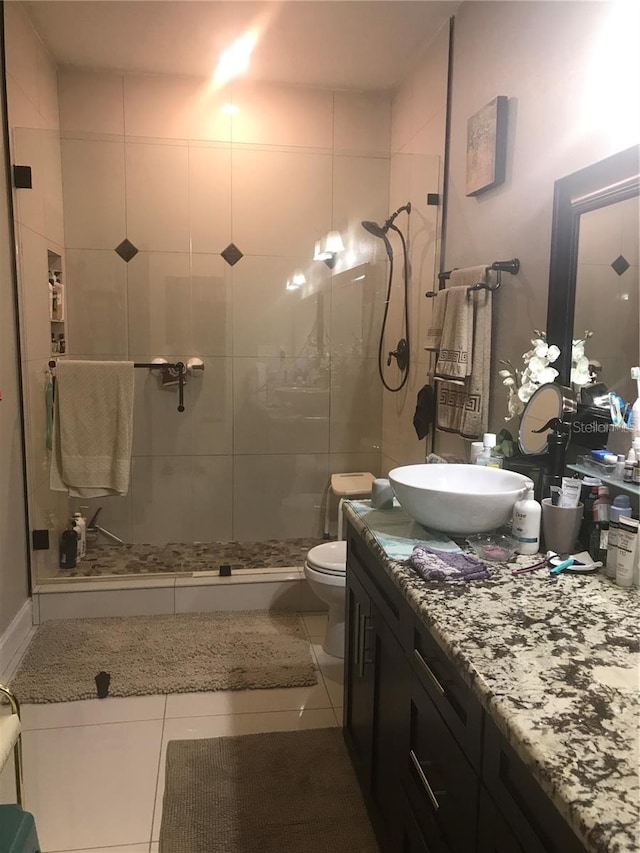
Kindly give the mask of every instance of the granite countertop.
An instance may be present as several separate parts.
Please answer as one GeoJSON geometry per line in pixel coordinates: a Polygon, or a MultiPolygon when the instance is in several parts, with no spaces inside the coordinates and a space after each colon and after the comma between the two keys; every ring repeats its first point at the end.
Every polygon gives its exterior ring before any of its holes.
{"type": "MultiPolygon", "coordinates": [[[[597,853],[637,853],[640,849],[640,641],[640,591],[620,588],[601,575],[560,575],[551,583],[545,570],[513,577],[510,570],[517,565],[531,565],[536,558],[518,556],[511,564],[493,564],[489,581],[425,581],[401,561],[390,558],[367,522],[366,504],[344,503],[344,512],[416,613],[422,618],[451,658],[488,713],[588,849],[597,853]]],[[[387,512],[410,522],[400,507],[387,512]]]]}

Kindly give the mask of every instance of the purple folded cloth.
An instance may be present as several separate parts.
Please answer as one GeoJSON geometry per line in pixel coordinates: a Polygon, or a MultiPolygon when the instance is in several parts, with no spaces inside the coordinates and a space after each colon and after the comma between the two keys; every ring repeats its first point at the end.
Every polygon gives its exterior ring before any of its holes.
{"type": "Polygon", "coordinates": [[[445,552],[432,549],[424,543],[417,543],[407,563],[425,580],[466,580],[485,579],[490,576],[487,564],[467,554],[460,552],[445,552]]]}

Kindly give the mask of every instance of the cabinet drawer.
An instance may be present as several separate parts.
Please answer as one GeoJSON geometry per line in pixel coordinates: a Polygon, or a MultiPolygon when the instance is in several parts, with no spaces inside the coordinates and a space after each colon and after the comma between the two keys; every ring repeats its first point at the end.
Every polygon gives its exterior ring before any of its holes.
{"type": "Polygon", "coordinates": [[[410,608],[403,598],[400,592],[377,562],[375,557],[370,553],[360,537],[349,525],[347,531],[347,561],[349,566],[366,586],[368,594],[377,610],[397,636],[400,636],[400,627],[401,617],[404,612],[410,612],[410,608]]]}
{"type": "Polygon", "coordinates": [[[483,767],[483,780],[500,813],[513,832],[523,853],[586,853],[585,847],[533,777],[530,771],[507,742],[491,719],[487,717],[485,724],[485,737],[483,767]]]}
{"type": "Polygon", "coordinates": [[[470,762],[479,774],[482,743],[482,726],[483,716],[481,706],[450,660],[431,635],[426,627],[416,618],[414,623],[412,657],[412,666],[417,679],[429,695],[470,762]]]}
{"type": "Polygon", "coordinates": [[[406,757],[404,783],[413,811],[429,850],[456,853],[471,853],[475,850],[479,779],[443,720],[429,695],[414,675],[412,680],[411,699],[411,719],[409,753],[406,757]]]}

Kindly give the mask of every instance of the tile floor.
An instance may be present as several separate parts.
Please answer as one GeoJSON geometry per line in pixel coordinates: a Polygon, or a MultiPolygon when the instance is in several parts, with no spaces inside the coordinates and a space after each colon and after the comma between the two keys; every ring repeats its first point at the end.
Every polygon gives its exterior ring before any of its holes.
{"type": "MultiPolygon", "coordinates": [[[[185,694],[84,701],[45,705],[23,705],[26,809],[34,814],[43,853],[157,853],[164,785],[164,762],[167,742],[172,739],[199,738],[341,725],[343,662],[324,653],[321,644],[327,617],[320,612],[302,614],[312,653],[319,667],[317,686],[301,688],[185,694]]],[[[13,760],[8,761],[0,777],[0,802],[13,802],[13,760]]]]}

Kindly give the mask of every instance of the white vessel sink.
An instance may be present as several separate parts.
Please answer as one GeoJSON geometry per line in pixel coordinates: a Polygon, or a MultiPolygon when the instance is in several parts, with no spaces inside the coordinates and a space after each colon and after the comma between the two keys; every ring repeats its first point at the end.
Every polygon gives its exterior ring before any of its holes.
{"type": "Polygon", "coordinates": [[[525,493],[526,487],[532,483],[528,478],[515,472],[475,465],[453,464],[415,464],[392,469],[388,475],[396,496],[404,511],[414,519],[430,529],[458,535],[484,532],[496,529],[511,519],[514,504],[525,493]]]}

